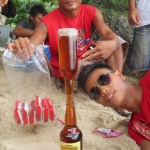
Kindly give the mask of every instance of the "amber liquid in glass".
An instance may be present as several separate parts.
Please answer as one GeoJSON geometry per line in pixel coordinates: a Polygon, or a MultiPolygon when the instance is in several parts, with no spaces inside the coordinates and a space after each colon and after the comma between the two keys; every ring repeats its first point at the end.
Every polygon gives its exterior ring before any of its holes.
{"type": "Polygon", "coordinates": [[[76,48],[77,46],[76,39],[74,37],[66,36],[60,36],[59,39],[59,63],[60,71],[62,75],[64,78],[65,79],[71,79],[71,81],[74,77],[77,71],[77,52],[76,48]]]}
{"type": "Polygon", "coordinates": [[[65,122],[65,126],[61,132],[60,134],[61,148],[59,149],[64,150],[82,150],[82,133],[78,127],[76,121],[76,116],[74,104],[74,76],[76,75],[77,69],[77,56],[76,41],[77,41],[74,37],[66,36],[60,36],[59,39],[59,63],[60,71],[63,77],[64,77],[66,96],[67,94],[66,105],[65,122]]]}

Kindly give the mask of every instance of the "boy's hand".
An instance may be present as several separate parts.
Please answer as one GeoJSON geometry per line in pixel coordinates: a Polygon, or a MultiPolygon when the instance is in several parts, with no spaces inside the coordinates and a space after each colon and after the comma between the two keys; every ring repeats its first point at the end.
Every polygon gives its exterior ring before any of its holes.
{"type": "Polygon", "coordinates": [[[133,9],[135,10],[129,11],[128,20],[129,24],[132,25],[140,25],[140,21],[141,22],[139,13],[137,9],[133,9]]]}

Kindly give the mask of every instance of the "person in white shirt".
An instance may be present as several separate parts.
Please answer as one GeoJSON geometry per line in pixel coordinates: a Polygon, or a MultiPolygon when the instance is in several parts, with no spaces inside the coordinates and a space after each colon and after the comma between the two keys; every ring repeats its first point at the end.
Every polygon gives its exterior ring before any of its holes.
{"type": "Polygon", "coordinates": [[[127,63],[130,70],[131,69],[139,71],[145,71],[150,69],[150,0],[128,0],[129,6],[129,13],[128,20],[130,24],[134,26],[134,31],[132,47],[130,51],[129,52],[129,58],[127,63]]]}

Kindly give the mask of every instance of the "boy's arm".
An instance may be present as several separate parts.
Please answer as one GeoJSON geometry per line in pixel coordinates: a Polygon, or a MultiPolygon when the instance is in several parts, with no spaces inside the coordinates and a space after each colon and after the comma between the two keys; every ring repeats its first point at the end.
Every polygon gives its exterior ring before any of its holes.
{"type": "Polygon", "coordinates": [[[96,47],[95,47],[89,51],[85,52],[82,56],[84,58],[83,61],[86,61],[94,58],[95,59],[107,59],[116,49],[118,43],[117,40],[116,35],[107,25],[104,21],[103,16],[101,12],[98,8],[96,8],[95,17],[93,23],[95,27],[98,32],[102,37],[103,40],[99,42],[96,43],[96,47]]]}
{"type": "Polygon", "coordinates": [[[20,26],[16,26],[12,33],[18,37],[31,37],[33,34],[34,30],[31,30],[20,26]]]}
{"type": "Polygon", "coordinates": [[[39,22],[36,27],[33,34],[30,38],[29,40],[26,36],[25,38],[19,37],[19,38],[15,40],[11,43],[8,44],[8,48],[9,50],[17,52],[19,56],[20,55],[22,57],[27,57],[33,54],[34,51],[32,47],[31,48],[31,44],[36,45],[34,46],[41,44],[46,39],[47,35],[47,30],[46,26],[43,22],[39,22]]]}
{"type": "Polygon", "coordinates": [[[146,140],[144,140],[140,143],[139,147],[140,145],[141,150],[149,150],[150,148],[150,141],[146,140]]]}
{"type": "Polygon", "coordinates": [[[45,41],[45,40],[47,36],[47,28],[44,22],[42,21],[40,21],[36,26],[34,30],[34,32],[32,36],[30,38],[31,43],[35,45],[38,45],[45,41]]]}
{"type": "Polygon", "coordinates": [[[137,7],[136,9],[136,4],[135,0],[128,0],[129,10],[128,16],[128,20],[130,25],[140,25],[140,17],[137,7]]]}
{"type": "Polygon", "coordinates": [[[103,40],[110,40],[115,41],[116,37],[116,34],[109,28],[111,27],[108,27],[103,18],[103,14],[101,12],[97,7],[96,10],[95,17],[93,22],[96,29],[101,36],[102,36],[103,40]]]}
{"type": "Polygon", "coordinates": [[[29,25],[28,21],[24,20],[21,20],[16,26],[12,33],[18,37],[31,37],[32,36],[34,31],[33,30],[29,28],[28,23],[29,25]]]}

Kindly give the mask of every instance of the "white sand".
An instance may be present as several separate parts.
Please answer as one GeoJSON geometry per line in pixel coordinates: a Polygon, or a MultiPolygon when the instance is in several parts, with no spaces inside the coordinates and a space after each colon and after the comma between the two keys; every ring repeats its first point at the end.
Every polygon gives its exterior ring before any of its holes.
{"type": "MultiPolygon", "coordinates": [[[[77,119],[77,123],[83,134],[83,149],[86,150],[139,150],[139,148],[133,140],[128,136],[127,129],[127,118],[123,117],[116,113],[113,109],[104,107],[92,101],[86,96],[80,93],[75,95],[76,111],[77,119]],[[124,134],[118,137],[112,138],[107,139],[97,135],[93,134],[92,130],[97,127],[101,127],[110,128],[123,132],[124,134]]],[[[59,134],[63,127],[56,122],[40,123],[36,125],[32,126],[20,126],[16,124],[13,118],[13,113],[11,105],[11,97],[10,89],[7,78],[2,66],[1,59],[0,60],[0,150],[59,150],[59,134]]],[[[52,86],[52,93],[53,103],[55,107],[57,115],[60,119],[64,120],[65,108],[65,94],[57,89],[53,83],[52,86]]]]}

